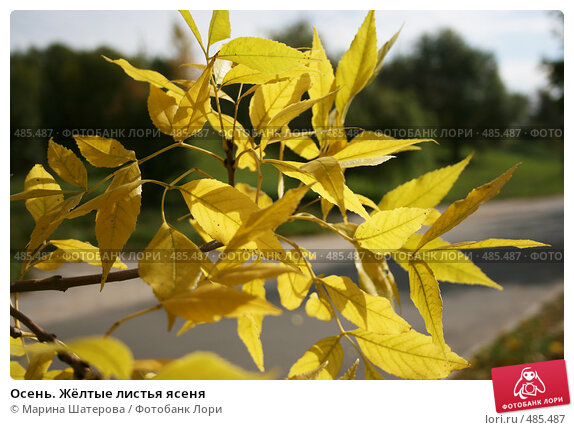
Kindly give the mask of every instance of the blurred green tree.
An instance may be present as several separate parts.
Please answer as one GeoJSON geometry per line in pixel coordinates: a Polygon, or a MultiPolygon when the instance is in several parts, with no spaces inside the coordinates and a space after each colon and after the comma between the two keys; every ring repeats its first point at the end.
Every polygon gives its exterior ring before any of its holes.
{"type": "MultiPolygon", "coordinates": [[[[456,129],[506,127],[521,120],[526,113],[529,99],[519,94],[509,94],[500,77],[496,60],[492,54],[469,46],[462,37],[450,29],[444,29],[436,33],[423,35],[416,43],[410,54],[397,57],[385,64],[371,93],[366,93],[358,97],[357,105],[371,105],[370,114],[364,109],[360,112],[355,111],[356,118],[352,118],[368,129],[379,123],[379,127],[442,127],[456,129]],[[367,101],[367,97],[375,97],[379,100],[367,101]],[[375,109],[377,102],[380,107],[375,109]]],[[[441,145],[449,147],[449,157],[452,161],[461,159],[461,145],[459,140],[440,138],[441,145]]]]}
{"type": "Polygon", "coordinates": [[[545,127],[558,128],[563,128],[564,124],[564,63],[563,52],[564,30],[564,14],[560,11],[553,11],[551,12],[558,23],[554,32],[556,38],[560,41],[562,54],[553,59],[545,58],[542,63],[542,67],[545,69],[548,82],[546,88],[542,89],[538,92],[537,105],[533,115],[532,121],[534,125],[545,127]]]}

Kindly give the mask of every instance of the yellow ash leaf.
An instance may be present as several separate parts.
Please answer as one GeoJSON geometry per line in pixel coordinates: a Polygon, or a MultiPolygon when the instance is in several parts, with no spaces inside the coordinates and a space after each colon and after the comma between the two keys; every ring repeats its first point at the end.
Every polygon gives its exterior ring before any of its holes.
{"type": "Polygon", "coordinates": [[[311,80],[308,73],[289,80],[273,83],[269,83],[258,87],[255,91],[251,99],[249,107],[249,113],[252,125],[258,133],[267,132],[265,128],[269,123],[272,118],[284,108],[299,101],[304,93],[308,90],[311,84],[311,80]]]}
{"type": "Polygon", "coordinates": [[[303,53],[282,43],[266,39],[255,37],[240,37],[230,41],[223,46],[218,54],[218,58],[232,61],[236,63],[242,64],[264,73],[273,74],[281,73],[307,63],[308,60],[303,53]]]}
{"type": "Polygon", "coordinates": [[[418,246],[421,247],[426,243],[448,231],[457,225],[477,210],[480,205],[498,194],[500,190],[511,177],[513,173],[518,166],[518,164],[511,168],[494,180],[471,191],[465,199],[458,200],[451,204],[432,225],[423,236],[418,246]]]}
{"type": "Polygon", "coordinates": [[[259,210],[251,214],[246,222],[241,225],[227,246],[227,250],[236,249],[248,242],[256,239],[261,235],[275,230],[288,219],[298,206],[301,200],[308,190],[307,186],[289,190],[285,195],[270,206],[264,209],[259,210]]]}
{"type": "Polygon", "coordinates": [[[237,326],[238,336],[244,344],[257,367],[262,373],[264,370],[264,355],[260,337],[261,331],[261,324],[262,316],[258,315],[246,314],[248,315],[241,316],[237,318],[237,326]]]}
{"type": "MultiPolygon", "coordinates": [[[[94,210],[97,210],[101,207],[107,207],[131,194],[136,190],[140,189],[142,184],[146,181],[136,180],[135,181],[126,183],[113,188],[109,187],[104,193],[92,199],[71,211],[66,217],[70,219],[76,218],[85,215],[94,210]]],[[[116,174],[121,173],[119,169],[116,174]]]]}
{"type": "Polygon", "coordinates": [[[319,182],[325,193],[324,198],[328,196],[332,198],[334,203],[341,209],[342,213],[346,212],[344,192],[345,180],[343,172],[341,168],[335,159],[330,157],[323,157],[307,163],[301,166],[300,169],[302,172],[310,174],[315,180],[319,182]]]}
{"type": "Polygon", "coordinates": [[[419,230],[422,224],[429,213],[429,209],[411,208],[400,208],[392,210],[376,212],[371,218],[370,222],[365,222],[357,228],[354,238],[361,247],[369,250],[377,254],[390,252],[391,250],[398,249],[403,245],[412,234],[419,230]]]}
{"type": "Polygon", "coordinates": [[[153,379],[164,380],[242,380],[269,379],[273,376],[268,374],[264,375],[254,372],[248,372],[223,359],[214,353],[210,352],[194,352],[171,362],[164,367],[153,379]]]}
{"type": "Polygon", "coordinates": [[[208,323],[218,321],[224,317],[228,318],[242,316],[248,314],[279,315],[282,312],[277,308],[265,300],[255,296],[236,289],[221,285],[205,283],[190,291],[186,291],[171,297],[161,302],[167,311],[171,313],[194,323],[208,323]]]}
{"type": "Polygon", "coordinates": [[[116,64],[121,67],[128,76],[135,80],[149,83],[158,88],[164,88],[168,90],[168,94],[178,100],[184,95],[184,90],[183,90],[160,73],[155,71],[136,68],[124,59],[113,60],[104,56],[102,57],[107,61],[116,64]]]}
{"type": "Polygon", "coordinates": [[[322,293],[319,290],[320,296],[315,292],[311,293],[305,305],[305,310],[308,316],[324,321],[330,321],[333,317],[333,312],[328,300],[324,298],[322,293]]]}
{"type": "MultiPolygon", "coordinates": [[[[436,280],[441,281],[464,284],[476,284],[489,286],[498,289],[502,289],[502,287],[491,279],[463,253],[456,249],[449,249],[451,245],[447,242],[440,238],[436,238],[425,244],[421,249],[416,252],[416,258],[424,261],[432,271],[436,280]]],[[[413,234],[403,246],[403,251],[393,255],[396,261],[407,271],[409,271],[409,267],[408,263],[423,235],[417,234],[413,234]]]]}
{"type": "Polygon", "coordinates": [[[388,154],[397,152],[409,146],[431,140],[429,139],[395,139],[380,133],[365,131],[348,143],[346,147],[333,155],[339,162],[342,167],[372,166],[380,164],[394,157],[388,154]]]}
{"type": "Polygon", "coordinates": [[[321,206],[321,210],[323,218],[323,220],[326,220],[328,215],[334,206],[335,205],[328,200],[324,198],[321,198],[320,202],[321,206]]]}
{"type": "Polygon", "coordinates": [[[470,155],[458,163],[432,171],[399,186],[385,195],[378,205],[381,210],[386,210],[401,207],[408,207],[431,208],[437,205],[444,198],[458,178],[460,174],[468,164],[472,156],[470,155]]]}
{"type": "MultiPolygon", "coordinates": [[[[318,99],[331,93],[335,90],[335,79],[332,65],[325,52],[320,39],[314,27],[313,42],[311,53],[311,60],[309,67],[319,72],[318,76],[314,81],[309,91],[309,95],[311,99],[318,99]]],[[[317,131],[325,131],[329,126],[329,114],[335,98],[334,94],[320,102],[313,105],[312,110],[312,122],[313,128],[317,131]]],[[[323,142],[325,137],[322,133],[318,133],[319,142],[323,142]]]]}
{"type": "Polygon", "coordinates": [[[286,147],[287,147],[298,155],[307,160],[311,160],[319,156],[320,153],[315,142],[309,137],[305,135],[305,137],[286,140],[285,143],[286,147]]]}
{"type": "Polygon", "coordinates": [[[367,84],[371,83],[377,76],[382,68],[384,59],[386,55],[392,47],[396,41],[402,29],[402,27],[378,50],[377,55],[377,59],[375,67],[371,76],[367,84]]]}
{"type": "Polygon", "coordinates": [[[163,133],[172,136],[177,135],[181,129],[174,127],[175,123],[174,118],[179,106],[177,101],[162,90],[150,84],[150,90],[147,102],[148,112],[151,119],[155,127],[163,133]]]}
{"type": "Polygon", "coordinates": [[[44,197],[48,196],[52,196],[61,195],[67,191],[55,189],[32,189],[34,190],[23,191],[19,193],[11,194],[10,197],[10,201],[28,200],[28,199],[44,197]]]}
{"type": "Polygon", "coordinates": [[[201,266],[207,258],[203,252],[190,240],[183,234],[167,224],[163,223],[146,249],[143,258],[139,260],[138,271],[140,278],[153,288],[155,296],[161,301],[181,292],[191,290],[196,284],[201,274],[201,266]]]}
{"type": "Polygon", "coordinates": [[[41,164],[36,164],[29,172],[25,179],[24,190],[25,193],[43,192],[57,192],[57,194],[51,195],[42,195],[41,197],[29,198],[24,202],[27,209],[33,217],[36,222],[43,216],[54,211],[64,201],[61,188],[52,176],[44,168],[41,164]]]}
{"type": "Polygon", "coordinates": [[[74,154],[74,152],[61,145],[57,144],[53,139],[50,138],[48,150],[48,162],[50,166],[62,179],[71,184],[85,190],[87,189],[87,172],[85,167],[81,160],[74,154]]]}
{"type": "MultiPolygon", "coordinates": [[[[124,246],[127,241],[135,229],[141,205],[141,186],[133,189],[127,194],[113,203],[107,206],[103,206],[98,209],[96,214],[95,227],[96,236],[102,259],[102,281],[101,283],[102,289],[109,272],[124,246]]],[[[131,164],[119,170],[115,175],[107,191],[141,180],[141,173],[137,163],[131,163],[131,164]]]]}
{"type": "Polygon", "coordinates": [[[477,266],[467,257],[463,253],[457,254],[461,251],[451,251],[445,252],[445,258],[440,256],[441,251],[428,251],[433,255],[436,260],[427,262],[428,266],[432,269],[437,280],[454,283],[467,284],[475,284],[488,286],[497,289],[502,290],[502,286],[491,279],[477,266]],[[458,253],[453,256],[453,252],[458,253]]]}
{"type": "Polygon", "coordinates": [[[120,341],[111,337],[101,337],[96,336],[80,338],[67,343],[69,349],[81,358],[95,367],[100,371],[105,378],[113,377],[119,379],[129,379],[132,371],[134,361],[130,349],[120,341]]]}
{"type": "Polygon", "coordinates": [[[279,275],[277,279],[277,286],[282,306],[289,310],[293,310],[299,307],[302,302],[307,295],[313,279],[305,273],[290,272],[279,275]]]}
{"type": "MultiPolygon", "coordinates": [[[[266,129],[268,132],[272,132],[283,127],[288,125],[291,121],[316,104],[332,96],[334,94],[332,93],[320,98],[300,101],[289,105],[284,108],[272,117],[266,125],[266,129]]],[[[266,145],[267,141],[262,139],[262,144],[266,145]]]]}
{"type": "Polygon", "coordinates": [[[269,207],[273,204],[273,200],[264,192],[260,189],[258,193],[257,188],[256,188],[244,183],[235,183],[235,188],[250,198],[252,202],[256,203],[260,209],[264,209],[269,207]]]}
{"type": "Polygon", "coordinates": [[[265,279],[274,278],[284,273],[296,271],[297,270],[289,266],[272,263],[254,263],[254,264],[239,266],[229,266],[221,270],[217,270],[211,274],[210,279],[211,281],[229,286],[233,286],[243,284],[254,279],[265,279]]]}
{"type": "Polygon", "coordinates": [[[209,242],[213,240],[215,240],[205,232],[201,227],[197,221],[191,218],[189,218],[189,222],[197,233],[199,234],[204,241],[205,242],[209,242]]]}
{"type": "Polygon", "coordinates": [[[173,117],[173,123],[175,124],[173,137],[177,140],[182,140],[199,132],[203,127],[207,121],[207,114],[211,112],[210,99],[210,80],[212,72],[212,63],[206,68],[198,79],[183,96],[180,101],[178,108],[173,117]]]}
{"type": "Polygon", "coordinates": [[[433,208],[430,208],[430,211],[428,215],[423,224],[424,225],[431,225],[440,217],[441,213],[437,210],[433,208]]]}
{"type": "Polygon", "coordinates": [[[317,72],[315,70],[305,65],[298,66],[281,73],[264,73],[242,64],[233,63],[233,67],[225,75],[221,84],[222,86],[240,83],[256,85],[276,83],[293,79],[305,73],[312,75],[312,81],[317,72]]]}
{"type": "Polygon", "coordinates": [[[410,325],[395,313],[388,298],[373,296],[366,293],[356,286],[349,277],[330,276],[320,280],[327,288],[334,305],[341,313],[346,318],[358,326],[372,332],[388,334],[397,334],[410,330],[410,325]]]}
{"type": "Polygon", "coordinates": [[[351,102],[355,95],[359,93],[365,86],[368,82],[375,68],[377,61],[377,43],[374,11],[370,11],[358,31],[349,49],[343,56],[338,64],[336,72],[336,86],[340,88],[336,96],[335,101],[336,107],[342,122],[343,122],[351,102]]]}
{"type": "MultiPolygon", "coordinates": [[[[246,347],[256,365],[260,371],[264,372],[264,358],[262,345],[260,337],[262,328],[262,321],[264,316],[260,314],[247,314],[237,318],[237,327],[238,335],[246,347]]],[[[257,279],[246,283],[242,287],[242,291],[265,300],[265,295],[264,280],[257,279]]]]}
{"type": "MultiPolygon", "coordinates": [[[[187,183],[180,188],[185,201],[192,215],[207,234],[217,240],[225,244],[229,242],[243,223],[247,222],[251,214],[259,210],[258,206],[247,196],[233,187],[213,179],[202,179],[187,183]]],[[[275,235],[270,230],[254,241],[258,249],[280,250],[281,246],[275,235]]]]}
{"type": "Polygon", "coordinates": [[[192,215],[208,235],[225,244],[229,242],[239,228],[242,223],[247,221],[248,217],[259,209],[249,197],[232,187],[214,179],[200,179],[188,183],[181,187],[182,195],[192,215]]]}
{"type": "Polygon", "coordinates": [[[343,173],[336,159],[329,157],[322,157],[306,163],[290,162],[275,160],[264,160],[265,163],[271,164],[284,174],[299,180],[307,185],[311,185],[311,189],[319,194],[330,202],[340,207],[343,214],[347,209],[356,213],[366,219],[369,219],[369,215],[361,204],[357,196],[345,185],[343,173]]]}
{"type": "Polygon", "coordinates": [[[288,376],[290,379],[298,375],[304,374],[312,371],[325,363],[327,363],[319,373],[315,379],[324,380],[332,380],[336,378],[340,370],[343,359],[343,349],[341,345],[339,335],[322,339],[305,352],[303,356],[290,368],[288,376]]]}
{"type": "Polygon", "coordinates": [[[372,200],[367,197],[360,194],[356,194],[358,199],[362,205],[368,207],[372,209],[376,212],[380,210],[379,209],[377,205],[372,200]]]}
{"type": "Polygon", "coordinates": [[[83,196],[83,192],[68,198],[55,207],[49,212],[39,218],[36,222],[34,229],[31,234],[29,242],[26,247],[29,251],[34,250],[44,242],[59,226],[66,218],[70,212],[80,201],[83,196]]]}
{"type": "Polygon", "coordinates": [[[202,40],[201,35],[194,20],[189,11],[185,10],[179,10],[180,13],[192,31],[192,32],[196,38],[200,45],[203,50],[205,51],[202,40]]]}
{"type": "Polygon", "coordinates": [[[225,10],[214,10],[212,13],[212,17],[210,23],[208,34],[208,47],[217,42],[226,39],[230,37],[231,33],[231,29],[229,19],[229,11],[225,10]]]}
{"type": "Polygon", "coordinates": [[[386,335],[371,333],[361,329],[357,329],[351,332],[367,359],[386,372],[405,379],[438,379],[447,377],[452,371],[465,368],[470,365],[463,359],[446,347],[448,351],[446,357],[440,347],[434,343],[431,337],[420,334],[413,330],[397,335],[386,335]]]}
{"type": "Polygon", "coordinates": [[[134,151],[125,149],[121,143],[115,139],[99,137],[100,136],[84,136],[74,135],[74,138],[82,154],[90,164],[96,167],[118,167],[130,161],[137,161],[136,156],[134,151]]]}
{"type": "Polygon", "coordinates": [[[412,300],[424,320],[427,331],[431,335],[434,342],[442,349],[446,357],[446,346],[443,333],[442,312],[442,300],[437,280],[429,266],[422,261],[413,260],[409,262],[409,272],[410,294],[412,300]]]}
{"type": "Polygon", "coordinates": [[[285,379],[292,380],[317,380],[321,372],[326,368],[329,363],[325,362],[316,368],[304,373],[294,375],[290,377],[289,377],[285,379]]]}
{"type": "Polygon", "coordinates": [[[222,81],[222,86],[240,83],[255,85],[284,80],[288,80],[288,77],[279,78],[277,74],[266,74],[242,64],[235,64],[226,74],[222,81]]]}
{"type": "Polygon", "coordinates": [[[389,268],[385,258],[377,258],[377,255],[368,250],[361,248],[357,248],[359,258],[355,258],[355,264],[361,289],[370,295],[384,297],[390,301],[392,306],[392,300],[394,299],[400,307],[400,299],[396,282],[392,273],[389,268]]]}
{"type": "MultiPolygon", "coordinates": [[[[69,239],[65,240],[51,240],[47,243],[59,248],[45,257],[39,258],[38,262],[34,264],[35,268],[43,270],[55,270],[64,263],[69,262],[77,263],[84,262],[94,266],[101,266],[102,264],[99,249],[88,242],[83,242],[76,239],[69,239]]],[[[127,269],[127,266],[122,262],[118,256],[114,262],[112,267],[120,269],[127,269]]]]}

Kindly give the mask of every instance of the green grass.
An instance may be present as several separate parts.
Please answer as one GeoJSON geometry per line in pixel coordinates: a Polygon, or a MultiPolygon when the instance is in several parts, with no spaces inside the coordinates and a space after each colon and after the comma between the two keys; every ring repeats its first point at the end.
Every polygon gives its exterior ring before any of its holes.
{"type": "Polygon", "coordinates": [[[491,368],[496,367],[558,359],[564,358],[564,294],[554,300],[545,304],[538,314],[524,321],[514,330],[501,334],[495,341],[480,350],[475,356],[470,359],[471,367],[456,373],[455,379],[491,379],[491,368]]]}

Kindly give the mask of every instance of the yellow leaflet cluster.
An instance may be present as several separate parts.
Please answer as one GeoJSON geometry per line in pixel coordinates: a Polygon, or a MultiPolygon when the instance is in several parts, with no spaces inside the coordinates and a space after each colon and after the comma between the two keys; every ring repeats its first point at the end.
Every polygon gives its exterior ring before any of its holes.
{"type": "Polygon", "coordinates": [[[71,379],[76,375],[74,369],[49,370],[56,354],[73,354],[89,363],[97,377],[123,379],[259,379],[279,376],[266,373],[261,337],[264,317],[282,314],[282,310],[267,300],[266,279],[276,279],[281,306],[290,311],[302,306],[309,317],[336,322],[340,332],[319,340],[306,350],[287,372],[287,379],[383,379],[381,371],[407,379],[440,379],[469,364],[450,349],[444,336],[440,281],[503,288],[488,277],[461,251],[471,249],[507,246],[532,247],[545,245],[531,240],[490,239],[450,244],[441,238],[499,192],[517,166],[450,205],[442,214],[435,207],[442,201],[473,156],[408,181],[384,195],[378,203],[351,190],[346,183],[346,169],[384,164],[430,139],[399,139],[364,129],[349,139],[344,131],[347,114],[356,95],[377,76],[400,31],[378,48],[374,11],[369,12],[339,63],[333,68],[315,29],[311,48],[296,49],[275,41],[256,37],[232,38],[228,11],[213,11],[207,35],[202,35],[189,11],[180,11],[205,56],[205,64],[193,65],[201,71],[196,80],[174,81],[153,70],[137,68],[124,59],[106,59],[135,80],[149,85],[148,113],[157,130],[172,137],[174,143],[142,159],[117,140],[94,136],[74,136],[77,152],[50,139],[47,152],[48,168],[67,184],[64,188],[42,164],[34,165],[26,177],[23,191],[11,196],[11,201],[23,201],[36,223],[26,250],[28,256],[22,266],[22,277],[32,268],[53,271],[65,263],[85,263],[102,267],[102,288],[112,269],[127,269],[119,255],[136,228],[141,206],[142,186],[150,183],[163,188],[159,227],[138,264],[137,275],[151,287],[158,303],[118,321],[108,333],[133,318],[158,309],[166,312],[169,331],[180,321],[179,333],[226,318],[236,319],[238,335],[260,372],[247,372],[209,352],[193,352],[177,360],[156,359],[134,360],[128,347],[113,337],[87,337],[56,345],[11,338],[11,356],[29,357],[27,369],[15,361],[11,363],[11,376],[18,379],[71,379]],[[288,222],[312,222],[350,242],[358,252],[355,262],[358,283],[346,276],[316,274],[311,253],[276,231],[288,222]],[[227,174],[227,182],[195,165],[168,184],[159,179],[143,179],[139,165],[174,148],[184,148],[215,159],[227,174]],[[416,332],[394,309],[400,301],[397,285],[385,258],[391,256],[409,273],[410,297],[423,318],[428,335],[416,332]],[[94,211],[97,246],[74,239],[51,239],[62,222],[86,215],[94,211]],[[210,152],[192,137],[208,126],[221,135],[221,152],[210,152]],[[164,203],[169,191],[181,194],[188,216],[176,220],[164,203]],[[360,357],[351,367],[343,371],[343,342],[351,342],[360,357]],[[278,174],[276,200],[261,190],[263,181],[268,181],[267,168],[278,174]],[[310,110],[312,129],[301,132],[290,128],[291,121],[310,110]],[[85,162],[95,168],[114,169],[102,181],[91,185],[85,162]],[[195,244],[179,226],[190,224],[206,243],[195,244]],[[251,171],[252,183],[234,183],[238,169],[251,171]],[[336,206],[344,221],[330,223],[329,214],[336,206]],[[234,115],[221,113],[223,102],[234,106],[234,115]],[[246,124],[238,122],[239,108],[247,109],[246,124]],[[294,179],[296,186],[286,190],[284,176],[294,179]],[[347,212],[358,214],[363,220],[353,223],[347,212]],[[301,160],[285,159],[286,148],[301,160]],[[214,257],[205,255],[206,249],[223,251],[214,257]],[[201,179],[186,179],[191,173],[201,175],[201,179]],[[239,92],[227,90],[230,85],[240,86],[239,92]],[[304,211],[315,203],[317,211],[304,211]]]}

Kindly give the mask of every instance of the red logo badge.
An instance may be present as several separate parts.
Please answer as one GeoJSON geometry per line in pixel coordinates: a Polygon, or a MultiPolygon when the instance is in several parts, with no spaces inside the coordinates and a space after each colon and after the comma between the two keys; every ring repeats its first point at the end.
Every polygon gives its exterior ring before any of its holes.
{"type": "Polygon", "coordinates": [[[496,411],[500,413],[519,410],[561,405],[570,403],[566,369],[564,360],[555,360],[551,361],[501,367],[491,369],[496,411]]]}

